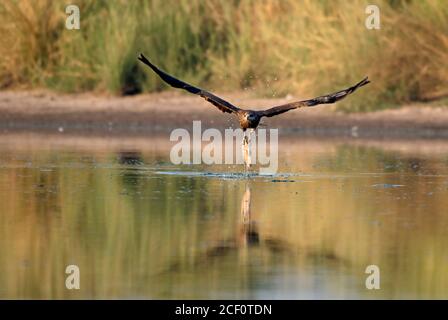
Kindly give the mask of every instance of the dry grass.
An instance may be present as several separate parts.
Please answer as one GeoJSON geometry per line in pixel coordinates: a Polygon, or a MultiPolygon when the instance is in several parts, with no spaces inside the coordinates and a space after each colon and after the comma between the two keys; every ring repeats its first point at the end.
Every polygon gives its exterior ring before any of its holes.
{"type": "Polygon", "coordinates": [[[381,11],[381,30],[367,30],[365,25],[367,1],[319,1],[315,0],[291,1],[205,1],[194,0],[112,1],[108,2],[80,1],[81,17],[81,31],[69,31],[64,28],[65,4],[61,1],[24,1],[5,0],[0,5],[1,30],[3,37],[0,48],[3,59],[0,63],[1,83],[2,87],[19,85],[42,86],[70,92],[92,90],[122,93],[159,90],[165,86],[137,64],[136,56],[142,50],[158,64],[179,76],[211,89],[252,90],[258,95],[276,96],[290,93],[301,98],[341,88],[368,75],[372,80],[371,86],[340,105],[347,110],[368,110],[414,101],[432,100],[448,95],[448,7],[444,0],[412,1],[377,1],[381,11]]]}

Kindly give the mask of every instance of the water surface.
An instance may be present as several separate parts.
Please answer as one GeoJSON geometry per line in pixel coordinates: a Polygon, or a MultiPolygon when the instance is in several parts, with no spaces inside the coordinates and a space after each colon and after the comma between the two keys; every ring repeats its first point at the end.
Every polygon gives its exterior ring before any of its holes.
{"type": "Polygon", "coordinates": [[[280,168],[276,176],[245,175],[240,166],[172,165],[169,161],[169,140],[136,139],[81,138],[37,138],[27,135],[18,137],[4,136],[0,137],[0,298],[154,298],[248,298],[252,299],[345,298],[375,299],[380,298],[448,298],[448,189],[448,146],[442,142],[381,142],[304,140],[292,137],[280,145],[280,168]],[[71,264],[79,266],[81,274],[81,290],[65,289],[65,267],[71,264]],[[381,269],[381,290],[367,290],[365,268],[373,264],[381,269]]]}

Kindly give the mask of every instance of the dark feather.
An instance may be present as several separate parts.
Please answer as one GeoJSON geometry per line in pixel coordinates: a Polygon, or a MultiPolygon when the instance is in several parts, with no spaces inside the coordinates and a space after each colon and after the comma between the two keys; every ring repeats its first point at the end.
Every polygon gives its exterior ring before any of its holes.
{"type": "Polygon", "coordinates": [[[219,109],[224,112],[231,113],[240,111],[239,108],[209,92],[199,88],[191,85],[173,77],[165,72],[161,70],[150,62],[142,53],[138,58],[139,60],[148,66],[156,73],[159,75],[161,79],[174,88],[178,88],[183,89],[189,92],[200,96],[217,107],[219,109]]]}
{"type": "Polygon", "coordinates": [[[310,107],[315,106],[321,104],[329,104],[334,103],[344,98],[355,91],[359,88],[369,83],[368,76],[361,81],[355,85],[346,89],[330,94],[322,96],[317,97],[312,99],[295,102],[290,103],[283,105],[278,106],[262,111],[262,115],[267,117],[271,117],[288,111],[294,109],[304,107],[310,107]]]}

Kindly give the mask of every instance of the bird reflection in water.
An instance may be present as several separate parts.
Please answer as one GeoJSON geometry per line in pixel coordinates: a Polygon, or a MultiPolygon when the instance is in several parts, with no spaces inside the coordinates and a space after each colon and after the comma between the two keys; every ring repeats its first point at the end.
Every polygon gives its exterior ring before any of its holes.
{"type": "Polygon", "coordinates": [[[226,257],[237,256],[239,261],[244,265],[248,266],[252,264],[250,261],[260,261],[260,256],[264,262],[267,257],[276,257],[283,256],[290,260],[300,257],[310,262],[320,264],[324,262],[347,264],[342,259],[332,252],[326,252],[319,249],[315,250],[305,247],[301,248],[296,244],[290,243],[283,238],[278,238],[272,235],[269,231],[264,232],[256,219],[256,213],[252,209],[252,193],[249,182],[245,186],[245,191],[242,198],[235,231],[232,236],[216,241],[210,241],[208,248],[197,251],[189,262],[183,260],[172,263],[164,272],[177,272],[199,267],[201,265],[208,265],[219,262],[226,257]]]}
{"type": "Polygon", "coordinates": [[[235,236],[231,238],[219,241],[217,245],[207,250],[205,255],[206,257],[221,256],[235,250],[239,251],[245,249],[258,248],[264,250],[268,250],[273,253],[281,251],[287,251],[292,250],[289,244],[287,244],[284,240],[276,239],[269,237],[263,237],[260,233],[258,222],[254,218],[255,214],[252,212],[251,201],[252,196],[249,182],[246,186],[241,202],[240,212],[235,236]]]}
{"type": "Polygon", "coordinates": [[[254,245],[258,245],[260,241],[257,224],[256,222],[251,220],[251,191],[249,186],[247,185],[241,204],[241,216],[242,220],[241,227],[241,239],[245,244],[254,245]]]}

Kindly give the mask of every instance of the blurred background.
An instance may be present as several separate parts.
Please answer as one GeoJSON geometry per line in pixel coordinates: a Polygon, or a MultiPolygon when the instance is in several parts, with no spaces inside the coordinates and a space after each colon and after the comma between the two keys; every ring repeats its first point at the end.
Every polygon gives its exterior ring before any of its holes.
{"type": "Polygon", "coordinates": [[[341,103],[339,108],[352,111],[381,109],[411,102],[446,101],[448,90],[448,4],[443,0],[381,0],[374,2],[380,8],[381,30],[368,30],[365,25],[367,1],[324,1],[318,0],[288,1],[155,0],[151,1],[76,1],[81,13],[81,30],[65,30],[65,1],[38,0],[34,1],[3,0],[0,5],[1,35],[0,87],[4,89],[21,87],[30,88],[40,87],[65,92],[104,92],[118,95],[158,91],[166,88],[157,77],[148,74],[135,58],[142,51],[158,65],[179,77],[208,88],[230,91],[247,90],[259,97],[281,97],[290,94],[309,95],[320,94],[355,83],[367,75],[373,80],[369,90],[363,90],[341,103]]]}

